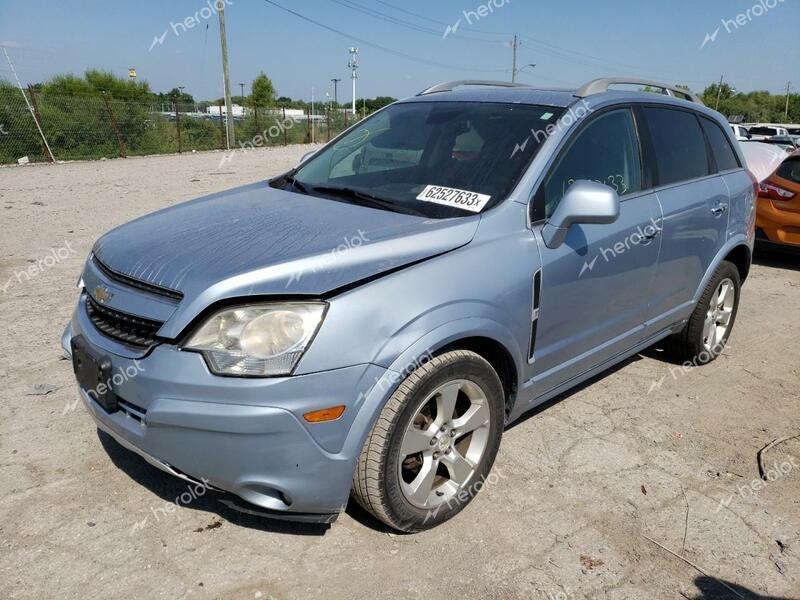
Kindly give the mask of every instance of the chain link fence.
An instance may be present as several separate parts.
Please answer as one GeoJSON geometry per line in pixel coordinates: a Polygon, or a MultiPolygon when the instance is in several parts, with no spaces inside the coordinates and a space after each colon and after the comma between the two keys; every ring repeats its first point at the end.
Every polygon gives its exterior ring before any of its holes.
{"type": "MultiPolygon", "coordinates": [[[[31,162],[50,161],[50,156],[34,119],[35,114],[55,161],[96,159],[221,149],[227,149],[224,106],[218,105],[200,113],[195,106],[170,103],[147,103],[116,100],[102,93],[89,96],[59,96],[37,92],[30,88],[24,92],[28,103],[19,89],[0,88],[0,164],[15,163],[24,156],[31,162]]],[[[247,109],[244,115],[233,118],[235,144],[230,150],[327,141],[354,123],[352,115],[334,110],[311,116],[280,108],[247,109]]]]}

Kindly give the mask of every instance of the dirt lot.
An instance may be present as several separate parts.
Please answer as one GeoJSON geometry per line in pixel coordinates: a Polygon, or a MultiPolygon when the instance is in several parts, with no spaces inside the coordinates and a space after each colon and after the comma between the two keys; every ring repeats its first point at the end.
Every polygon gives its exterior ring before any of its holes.
{"type": "Polygon", "coordinates": [[[189,489],[185,483],[160,472],[98,432],[76,399],[70,363],[62,358],[58,340],[76,301],[75,283],[93,240],[111,227],[170,204],[265,177],[290,167],[307,147],[250,151],[221,166],[219,153],[66,164],[0,168],[0,311],[3,331],[0,352],[0,598],[105,597],[278,599],[316,597],[454,598],[703,598],[800,597],[800,437],[779,445],[764,456],[775,481],[758,483],[756,452],[771,440],[800,433],[800,271],[798,258],[761,258],[754,267],[744,289],[738,320],[725,356],[707,367],[682,369],[648,352],[551,403],[506,431],[495,469],[497,477],[459,517],[438,529],[417,535],[393,535],[352,505],[331,528],[272,522],[231,512],[207,494],[166,508],[189,489]],[[37,383],[56,387],[46,395],[32,394],[37,383]]]}

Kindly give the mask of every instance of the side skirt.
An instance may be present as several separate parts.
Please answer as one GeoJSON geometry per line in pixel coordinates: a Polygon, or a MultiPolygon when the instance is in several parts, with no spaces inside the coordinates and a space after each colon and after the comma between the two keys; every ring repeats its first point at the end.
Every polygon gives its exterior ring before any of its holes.
{"type": "Polygon", "coordinates": [[[527,402],[518,402],[508,419],[508,425],[525,413],[568,390],[638,353],[672,334],[676,326],[670,326],[650,336],[638,344],[577,376],[533,398],[527,402]]]}

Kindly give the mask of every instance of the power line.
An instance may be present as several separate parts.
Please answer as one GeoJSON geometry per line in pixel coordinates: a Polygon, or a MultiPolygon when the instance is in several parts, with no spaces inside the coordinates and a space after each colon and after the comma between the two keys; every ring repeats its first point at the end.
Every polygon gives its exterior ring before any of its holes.
{"type": "MultiPolygon", "coordinates": [[[[441,29],[434,29],[416,24],[384,13],[357,3],[351,0],[329,0],[332,2],[339,5],[372,17],[379,20],[401,26],[411,30],[432,35],[438,38],[442,39],[442,33],[441,29]]],[[[456,39],[492,44],[496,45],[502,43],[500,40],[490,40],[459,34],[456,39]]]]}
{"type": "Polygon", "coordinates": [[[380,45],[350,34],[327,25],[279,4],[271,0],[263,0],[267,3],[310,23],[366,46],[371,47],[389,54],[431,66],[454,70],[481,72],[505,72],[508,70],[502,69],[477,69],[460,67],[437,62],[411,55],[380,45]]]}
{"type": "MultiPolygon", "coordinates": [[[[442,21],[425,16],[405,9],[388,2],[381,0],[373,0],[386,6],[415,17],[442,26],[450,25],[446,22],[442,21]]],[[[492,32],[473,27],[470,27],[470,31],[474,33],[486,35],[497,36],[503,38],[507,38],[509,34],[498,32],[492,32]]],[[[497,40],[499,44],[503,40],[497,40]]]]}
{"type": "Polygon", "coordinates": [[[383,21],[399,25],[417,31],[425,33],[430,33],[441,37],[441,33],[430,28],[414,24],[414,23],[390,16],[375,10],[358,4],[354,2],[349,2],[346,0],[329,0],[332,2],[339,5],[383,21]]]}
{"type": "MultiPolygon", "coordinates": [[[[594,68],[606,68],[610,65],[629,70],[644,72],[650,72],[647,67],[632,65],[599,57],[568,49],[544,42],[527,35],[519,35],[519,38],[541,47],[538,50],[560,60],[594,68]]],[[[365,6],[352,0],[329,0],[334,3],[380,20],[423,33],[441,37],[441,31],[422,26],[365,6]]],[[[447,25],[446,23],[403,9],[388,2],[375,0],[386,6],[426,21],[440,25],[447,25]]],[[[490,40],[467,36],[461,30],[457,38],[491,44],[505,43],[500,40],[490,40]]],[[[497,32],[490,32],[475,28],[470,28],[470,32],[499,36],[506,36],[511,35],[497,32]]],[[[667,79],[678,78],[685,82],[690,81],[677,73],[665,78],[667,79]]],[[[512,82],[514,77],[512,73],[512,82]]]]}
{"type": "Polygon", "coordinates": [[[415,13],[382,0],[373,0],[386,6],[415,17],[419,19],[434,23],[441,25],[446,25],[446,23],[435,19],[430,18],[426,16],[415,13]]]}

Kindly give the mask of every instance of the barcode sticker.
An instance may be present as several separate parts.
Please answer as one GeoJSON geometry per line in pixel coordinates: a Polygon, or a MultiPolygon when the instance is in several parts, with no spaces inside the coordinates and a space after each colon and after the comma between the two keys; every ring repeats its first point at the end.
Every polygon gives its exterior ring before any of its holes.
{"type": "Polygon", "coordinates": [[[431,185],[427,185],[415,199],[422,201],[430,202],[478,213],[484,208],[492,196],[453,188],[431,185]]]}

